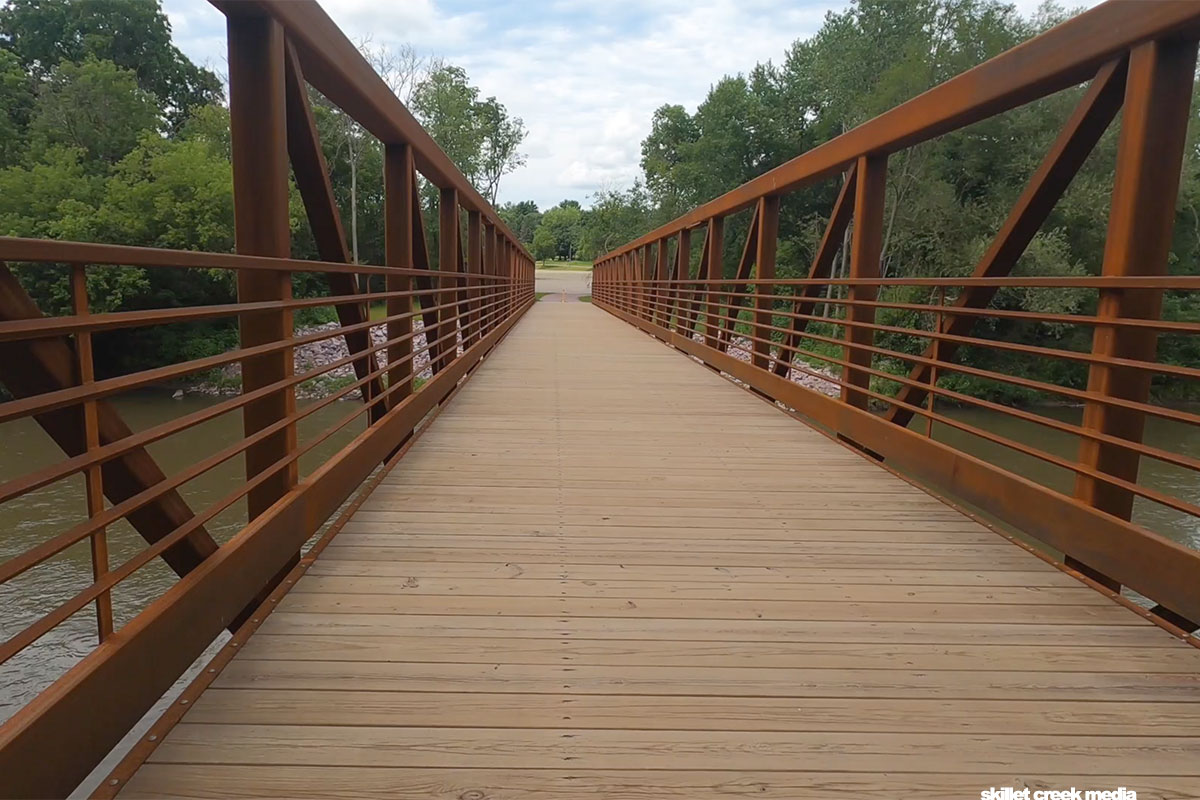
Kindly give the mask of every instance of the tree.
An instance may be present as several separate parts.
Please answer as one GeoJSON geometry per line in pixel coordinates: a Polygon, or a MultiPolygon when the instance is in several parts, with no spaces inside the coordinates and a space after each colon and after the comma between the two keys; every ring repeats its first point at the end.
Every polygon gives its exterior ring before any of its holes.
{"type": "Polygon", "coordinates": [[[15,163],[27,144],[26,135],[35,100],[34,84],[16,56],[7,50],[0,49],[0,168],[15,163]]]}
{"type": "MultiPolygon", "coordinates": [[[[574,259],[578,253],[582,238],[582,223],[583,213],[579,202],[574,200],[565,200],[544,213],[540,229],[545,228],[554,240],[554,255],[563,259],[574,259]]],[[[538,235],[535,233],[535,247],[538,235]]]]}
{"type": "Polygon", "coordinates": [[[80,63],[92,59],[111,62],[134,73],[140,89],[156,96],[171,131],[177,130],[194,108],[219,102],[223,96],[221,83],[215,74],[194,64],[172,43],[170,24],[158,0],[9,0],[0,10],[0,46],[16,55],[29,73],[40,79],[48,75],[62,62],[80,63]]]}
{"type": "Polygon", "coordinates": [[[516,203],[508,202],[498,207],[497,212],[502,221],[516,234],[521,243],[528,247],[532,247],[533,239],[536,230],[541,223],[542,215],[535,202],[527,200],[516,203]]]}
{"type": "Polygon", "coordinates": [[[506,109],[493,96],[480,101],[478,89],[471,85],[464,69],[452,65],[444,65],[429,73],[412,94],[412,109],[427,131],[475,188],[494,204],[501,178],[524,163],[524,155],[517,150],[527,134],[520,118],[508,116],[506,109]]]}
{"type": "Polygon", "coordinates": [[[465,71],[460,67],[447,65],[431,73],[415,90],[412,100],[413,111],[426,129],[450,159],[466,177],[474,182],[479,173],[484,134],[475,115],[475,108],[478,101],[478,89],[470,85],[465,71]]]}
{"type": "Polygon", "coordinates": [[[156,130],[159,120],[159,113],[154,97],[140,88],[133,73],[110,62],[90,59],[80,64],[64,62],[55,67],[41,88],[33,109],[30,136],[34,150],[42,151],[57,144],[77,148],[84,152],[86,160],[104,166],[112,166],[134,148],[143,132],[156,130]]]}
{"type": "MultiPolygon", "coordinates": [[[[373,230],[360,224],[360,218],[382,220],[382,153],[379,143],[355,120],[314,90],[310,89],[310,97],[335,190],[350,218],[345,226],[349,233],[351,259],[354,264],[362,262],[361,232],[373,230]],[[360,193],[360,180],[366,173],[369,185],[360,193]]],[[[432,72],[445,67],[441,59],[433,56],[423,57],[410,45],[374,45],[368,37],[358,43],[359,50],[396,96],[405,104],[409,104],[416,90],[432,72]]],[[[382,239],[377,230],[374,236],[379,246],[365,248],[370,254],[366,261],[377,263],[382,260],[382,239]]]]}
{"type": "Polygon", "coordinates": [[[498,102],[495,97],[489,97],[484,102],[477,104],[476,111],[483,133],[482,149],[479,166],[480,170],[481,192],[491,203],[495,204],[501,178],[525,164],[525,156],[517,150],[527,134],[521,117],[508,117],[505,107],[498,102]]]}
{"type": "Polygon", "coordinates": [[[554,257],[557,253],[557,245],[554,235],[546,225],[539,225],[534,234],[532,241],[532,250],[535,259],[544,260],[554,257]]]}

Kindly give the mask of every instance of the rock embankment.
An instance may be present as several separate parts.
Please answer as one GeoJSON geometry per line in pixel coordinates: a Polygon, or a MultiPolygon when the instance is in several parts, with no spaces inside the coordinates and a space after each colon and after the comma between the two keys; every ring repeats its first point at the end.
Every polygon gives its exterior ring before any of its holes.
{"type": "MultiPolygon", "coordinates": [[[[811,390],[832,397],[840,396],[840,386],[836,383],[819,376],[827,376],[834,379],[840,379],[840,374],[832,370],[811,364],[804,364],[804,371],[798,370],[794,364],[787,375],[789,380],[811,390]]],[[[745,337],[735,336],[731,341],[728,354],[744,362],[750,362],[751,358],[752,342],[745,337]]],[[[701,336],[695,335],[696,340],[703,340],[701,336]]]]}
{"type": "MultiPolygon", "coordinates": [[[[338,361],[348,358],[350,354],[344,337],[336,334],[297,346],[293,351],[293,367],[297,375],[311,373],[338,361]]],[[[321,399],[356,381],[353,363],[345,363],[333,369],[322,372],[296,385],[296,397],[302,400],[321,399]]],[[[234,395],[241,391],[241,363],[232,363],[210,374],[205,381],[189,387],[188,391],[208,395],[234,395]]],[[[414,320],[415,334],[412,347],[417,353],[414,366],[420,379],[428,379],[431,373],[422,319],[418,315],[414,320]]],[[[337,321],[324,324],[296,329],[295,336],[301,338],[336,331],[340,326],[337,321]]],[[[372,347],[380,347],[387,341],[386,326],[382,324],[370,328],[372,347]]],[[[380,368],[387,365],[386,349],[376,353],[380,368]]],[[[345,399],[358,399],[361,393],[356,389],[345,395],[345,399]]]]}
{"type": "MultiPolygon", "coordinates": [[[[297,375],[310,373],[348,357],[349,352],[343,336],[333,335],[294,347],[292,364],[297,375]]],[[[297,399],[309,400],[327,397],[356,380],[353,364],[346,363],[299,383],[296,388],[297,399]]],[[[233,395],[241,392],[241,371],[239,363],[232,363],[218,370],[204,381],[189,387],[186,391],[211,395],[233,395]]],[[[814,365],[805,365],[805,371],[792,367],[789,372],[789,380],[807,388],[832,397],[840,394],[839,385],[821,377],[838,378],[837,372],[814,365]]],[[[431,374],[422,319],[418,315],[414,320],[415,331],[413,348],[416,352],[415,365],[419,379],[428,379],[431,374]]],[[[731,356],[746,362],[750,361],[751,342],[743,337],[734,337],[728,351],[731,356]]],[[[296,338],[303,338],[322,333],[331,333],[337,330],[339,322],[296,329],[296,338]]],[[[381,347],[387,339],[385,325],[371,327],[372,347],[381,347]]],[[[378,351],[379,367],[387,366],[386,351],[378,351]]],[[[345,395],[345,399],[358,399],[361,393],[357,389],[345,395]]]]}

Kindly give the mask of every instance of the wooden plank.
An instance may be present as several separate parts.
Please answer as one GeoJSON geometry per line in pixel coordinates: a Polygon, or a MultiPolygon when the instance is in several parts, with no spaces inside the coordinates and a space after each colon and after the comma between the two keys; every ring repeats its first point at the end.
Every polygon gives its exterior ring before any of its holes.
{"type": "Polygon", "coordinates": [[[632,666],[794,668],[923,669],[1147,673],[1186,672],[1196,669],[1198,655],[1169,641],[1153,647],[1126,648],[1083,644],[1040,644],[1015,649],[993,643],[952,645],[796,642],[761,642],[750,648],[742,642],[669,640],[594,640],[569,637],[542,639],[491,637],[445,637],[437,639],[402,639],[390,636],[355,634],[329,635],[299,635],[259,633],[245,646],[246,657],[261,661],[359,661],[455,663],[632,666]]]}
{"type": "MultiPolygon", "coordinates": [[[[687,552],[587,551],[580,548],[570,550],[571,560],[583,564],[615,564],[631,566],[647,566],[688,565],[718,567],[750,566],[767,568],[776,567],[872,568],[904,567],[925,568],[931,566],[927,554],[878,553],[874,554],[754,554],[687,552]]],[[[507,563],[516,560],[531,563],[560,563],[568,553],[562,550],[535,551],[487,550],[455,548],[426,548],[395,546],[388,547],[344,545],[325,549],[322,558],[379,561],[389,560],[412,561],[427,560],[449,562],[507,563]]],[[[1029,563],[1031,556],[1014,548],[1011,553],[999,552],[986,557],[982,554],[955,555],[950,553],[937,559],[936,567],[947,569],[1019,569],[1029,563]]]]}
{"type": "Polygon", "coordinates": [[[728,581],[590,580],[549,578],[520,580],[516,586],[512,579],[484,578],[406,577],[338,576],[311,574],[293,589],[294,594],[319,593],[338,595],[371,594],[375,595],[470,596],[613,598],[623,600],[650,598],[672,598],[691,601],[705,599],[856,603],[871,602],[894,603],[1023,604],[1112,605],[1110,600],[1080,583],[1075,587],[977,587],[970,592],[954,586],[856,584],[762,583],[728,581]]]}
{"type": "Polygon", "coordinates": [[[585,638],[617,639],[767,642],[792,641],[937,644],[980,644],[993,643],[1024,646],[1052,643],[1091,644],[1102,640],[1106,646],[1123,647],[1159,646],[1173,641],[1169,634],[1148,624],[1141,626],[1026,624],[992,624],[916,622],[902,623],[819,621],[718,620],[525,617],[305,613],[276,613],[263,625],[264,632],[302,634],[364,634],[406,636],[510,636],[516,638],[559,638],[570,635],[585,638]]]}
{"type": "MultiPolygon", "coordinates": [[[[798,547],[802,542],[890,542],[998,545],[1006,546],[1009,541],[989,531],[952,522],[928,523],[905,521],[882,523],[870,521],[853,528],[840,526],[835,520],[826,524],[815,519],[812,524],[802,529],[759,530],[743,527],[737,542],[764,546],[774,542],[798,547]]],[[[540,529],[532,529],[518,522],[466,523],[424,521],[417,523],[362,520],[355,518],[342,530],[345,535],[374,533],[444,535],[452,538],[462,535],[521,538],[545,533],[540,529]]],[[[560,539],[622,540],[653,541],[660,550],[670,541],[689,540],[702,547],[709,539],[727,543],[731,532],[717,528],[693,528],[635,525],[581,526],[563,525],[557,534],[560,539]]]]}
{"type": "MultiPolygon", "coordinates": [[[[643,573],[643,580],[723,581],[734,580],[740,583],[763,583],[798,582],[840,585],[879,584],[972,587],[1007,586],[1079,586],[1078,582],[1065,574],[1052,569],[1038,569],[1039,564],[1031,561],[1024,569],[1000,570],[907,569],[891,567],[879,569],[844,568],[840,569],[760,567],[693,567],[655,566],[652,574],[643,573]]],[[[323,558],[310,567],[309,574],[411,578],[430,577],[541,579],[569,577],[578,580],[626,580],[634,577],[629,569],[617,564],[577,564],[566,558],[562,564],[529,564],[511,561],[500,564],[461,562],[379,562],[327,559],[323,558]]]]}
{"type": "Polygon", "coordinates": [[[991,785],[1117,787],[1184,797],[1200,771],[1200,651],[951,508],[587,305],[538,304],[352,518],[129,785],[124,796],[393,796],[509,798],[806,797],[971,797],[991,785]],[[694,437],[703,425],[723,432],[716,446],[694,437]]]}
{"type": "Polygon", "coordinates": [[[704,769],[716,762],[731,770],[791,769],[800,764],[832,770],[878,770],[904,765],[923,771],[942,769],[965,772],[1021,767],[1037,772],[1098,772],[1122,758],[1131,777],[1144,774],[1200,777],[1200,738],[1096,736],[1072,737],[982,735],[965,737],[948,734],[905,734],[595,730],[525,730],[478,728],[398,728],[250,725],[206,725],[180,724],[150,758],[152,763],[384,766],[420,766],[454,768],[520,766],[532,760],[551,766],[597,769],[625,767],[653,769],[704,769]],[[948,763],[945,749],[952,747],[956,758],[948,763]]]}
{"type": "Polygon", "coordinates": [[[1080,625],[1101,624],[1143,626],[1145,622],[1115,603],[1079,605],[982,604],[761,600],[627,598],[521,597],[510,594],[487,596],[400,596],[393,594],[350,594],[307,592],[291,595],[280,604],[281,611],[298,613],[456,615],[537,617],[732,620],[786,620],[908,622],[954,622],[1080,625]]]}
{"type": "MultiPolygon", "coordinates": [[[[275,786],[276,797],[393,800],[398,797],[418,797],[433,800],[462,800],[478,798],[493,800],[593,800],[598,796],[614,800],[657,800],[661,798],[684,798],[688,800],[726,800],[731,796],[751,796],[765,800],[825,800],[838,794],[865,800],[894,800],[899,796],[919,797],[925,800],[957,800],[978,796],[981,787],[1020,785],[1036,788],[1131,786],[1127,775],[1053,773],[1050,777],[1013,777],[1012,772],[996,768],[989,772],[951,774],[808,771],[737,772],[709,770],[670,770],[488,769],[452,769],[308,766],[224,765],[218,770],[208,765],[148,764],[135,776],[121,797],[148,800],[167,798],[256,798],[256,786],[275,786]]],[[[1192,777],[1139,777],[1136,782],[1139,797],[1193,800],[1200,797],[1198,782],[1192,777]]]]}
{"type": "Polygon", "coordinates": [[[578,728],[623,729],[634,723],[645,729],[670,730],[895,732],[972,734],[1005,730],[1018,735],[1088,735],[1100,720],[1119,729],[1123,735],[1200,736],[1200,719],[1189,706],[1169,703],[1063,702],[972,700],[935,701],[907,699],[807,698],[803,704],[781,703],[776,698],[663,696],[555,695],[252,689],[213,689],[204,694],[188,717],[190,723],[254,725],[328,725],[398,727],[473,727],[482,718],[493,718],[500,728],[578,728]]]}

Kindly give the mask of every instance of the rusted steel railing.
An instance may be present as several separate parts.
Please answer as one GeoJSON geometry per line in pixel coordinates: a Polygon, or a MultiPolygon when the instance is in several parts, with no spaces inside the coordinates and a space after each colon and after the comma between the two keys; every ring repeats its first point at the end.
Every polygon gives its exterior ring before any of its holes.
{"type": "Polygon", "coordinates": [[[39,617],[23,627],[5,623],[11,634],[0,646],[0,664],[16,656],[77,613],[96,613],[98,644],[0,729],[0,797],[66,796],[222,631],[237,627],[296,560],[303,545],[378,465],[399,448],[519,318],[533,300],[533,259],[315,2],[217,3],[227,13],[237,254],[182,252],[112,245],[0,238],[0,381],[13,397],[0,405],[0,423],[32,417],[62,449],[65,459],[0,483],[0,505],[60,482],[84,478],[83,521],[49,532],[37,545],[0,562],[0,584],[48,566],[80,542],[91,548],[92,581],[65,589],[65,599],[46,598],[39,617]],[[385,147],[386,266],[351,265],[307,95],[308,81],[380,139],[385,147]],[[91,314],[86,275],[96,265],[228,272],[236,278],[238,301],[232,304],[91,314]],[[91,337],[119,328],[170,325],[225,318],[239,322],[240,347],[227,353],[109,378],[95,377],[91,337]],[[109,401],[123,393],[233,364],[241,364],[241,394],[135,432],[109,401]],[[226,414],[241,414],[245,438],[212,451],[175,475],[165,473],[146,449],[226,414]],[[44,317],[6,265],[69,266],[72,314],[44,317]],[[113,600],[130,576],[162,558],[180,578],[123,625],[113,621],[113,600]],[[304,202],[322,261],[289,258],[288,195],[289,166],[304,202]],[[188,482],[243,458],[247,480],[202,509],[184,500],[188,482]],[[293,366],[295,347],[344,337],[349,355],[302,373],[293,366]],[[297,385],[349,365],[355,378],[318,402],[296,405],[297,385]],[[418,172],[439,189],[436,264],[427,247],[417,182],[418,172]],[[145,540],[143,549],[116,563],[108,553],[108,530],[127,523],[145,540]],[[299,337],[294,330],[295,311],[334,307],[341,325],[299,337]],[[220,545],[206,529],[218,515],[246,504],[245,528],[220,545]],[[292,277],[305,272],[326,276],[330,296],[292,298],[292,277]],[[318,413],[355,394],[363,398],[317,431],[318,413]],[[299,463],[323,446],[321,463],[304,472],[299,463]],[[371,320],[368,303],[386,303],[384,318],[371,320]],[[371,294],[362,280],[372,278],[386,287],[371,294]],[[339,435],[350,442],[326,456],[339,435]],[[382,344],[369,331],[385,328],[382,344]]]}
{"type": "Polygon", "coordinates": [[[1195,483],[1200,461],[1181,447],[1143,444],[1146,419],[1200,425],[1200,414],[1151,401],[1151,379],[1159,375],[1184,383],[1200,378],[1196,365],[1166,363],[1156,358],[1159,338],[1196,336],[1197,321],[1162,319],[1163,294],[1200,291],[1200,277],[1167,275],[1167,261],[1195,71],[1200,5],[1191,2],[1109,3],[1080,16],[772,170],[598,260],[594,272],[594,303],[805,416],[869,453],[982,508],[1064,554],[1068,565],[1115,590],[1125,585],[1156,602],[1155,613],[1190,631],[1200,617],[1200,553],[1131,521],[1135,500],[1169,509],[1194,527],[1200,508],[1179,491],[1138,482],[1143,458],[1181,470],[1195,483]],[[1088,89],[970,278],[886,279],[880,272],[887,161],[892,153],[1091,79],[1088,89]],[[1105,254],[1099,276],[1083,278],[1009,278],[1013,266],[1121,107],[1123,111],[1105,254]],[[776,256],[781,196],[839,175],[841,189],[805,278],[778,278],[776,256]],[[1080,422],[975,397],[950,385],[963,375],[1084,407],[1080,422]],[[958,363],[954,356],[961,349],[1077,365],[1087,387],[958,363]],[[977,330],[986,320],[1089,329],[1091,348],[1078,351],[1010,341],[977,330]],[[1075,291],[1091,313],[1052,314],[992,307],[998,291],[1075,291]],[[964,437],[1059,468],[1069,478],[1052,487],[963,451],[964,437]],[[951,405],[983,409],[1030,426],[1038,433],[1019,441],[945,411],[951,405]],[[736,267],[723,263],[725,221],[752,208],[745,248],[736,267]],[[831,279],[831,266],[847,232],[850,237],[847,277],[831,279]],[[1065,434],[1078,443],[1075,456],[1056,454],[1044,440],[1065,434]],[[806,388],[789,378],[822,382],[832,396],[806,388]],[[692,232],[704,238],[693,254],[692,232]]]}

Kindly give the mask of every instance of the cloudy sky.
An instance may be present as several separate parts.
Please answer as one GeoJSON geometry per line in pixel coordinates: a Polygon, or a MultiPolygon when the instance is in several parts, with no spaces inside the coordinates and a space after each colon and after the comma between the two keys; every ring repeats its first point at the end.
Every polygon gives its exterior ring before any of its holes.
{"type": "MultiPolygon", "coordinates": [[[[748,71],[757,61],[779,60],[792,41],[814,34],[828,11],[840,11],[849,4],[840,0],[499,0],[489,3],[460,0],[321,0],[322,6],[354,42],[369,36],[376,46],[408,42],[422,53],[436,55],[465,68],[484,96],[493,95],[524,121],[530,133],[523,147],[528,164],[501,181],[500,201],[534,199],[543,210],[567,197],[585,202],[599,188],[625,188],[639,175],[639,146],[648,131],[653,110],[665,103],[679,103],[692,110],[722,75],[748,71]]],[[[207,3],[196,0],[164,0],[178,46],[192,59],[225,75],[224,17],[207,3]]],[[[1039,0],[1015,0],[1022,13],[1031,13],[1039,0]]]]}

